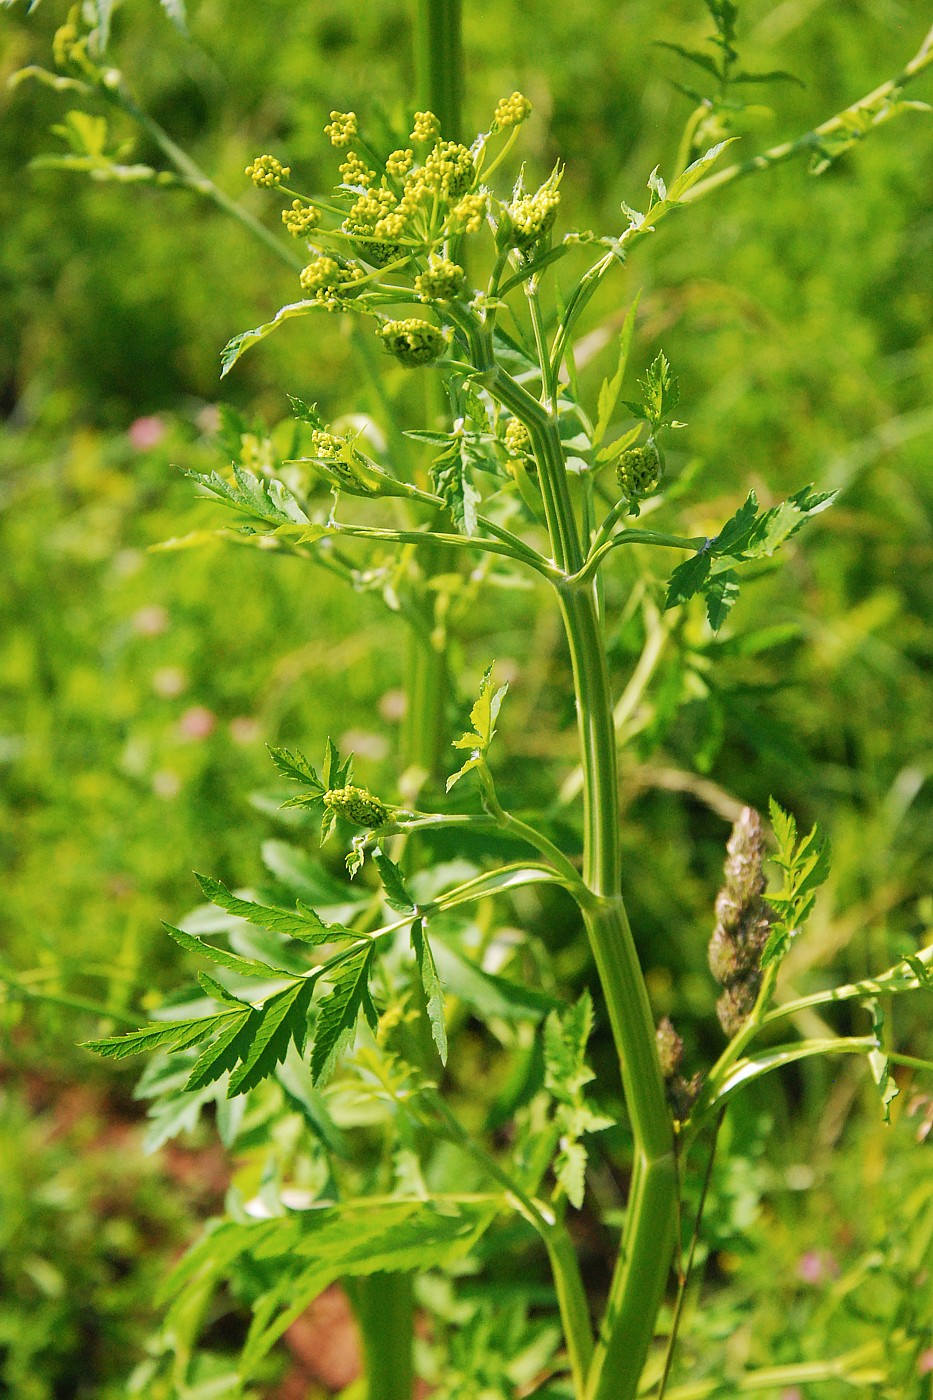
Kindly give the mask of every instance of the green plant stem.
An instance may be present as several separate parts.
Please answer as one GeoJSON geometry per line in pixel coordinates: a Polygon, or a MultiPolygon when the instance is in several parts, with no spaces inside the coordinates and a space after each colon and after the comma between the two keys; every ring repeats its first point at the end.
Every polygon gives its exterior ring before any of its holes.
{"type": "Polygon", "coordinates": [[[898,75],[879,86],[844,110],[795,140],[781,144],[709,176],[697,183],[682,196],[682,202],[694,202],[714,190],[746,175],[775,166],[795,157],[818,149],[825,138],[851,130],[851,123],[861,115],[879,107],[915,79],[933,63],[933,28],[931,28],[917,52],[898,75]]]}
{"type": "Polygon", "coordinates": [[[375,1274],[359,1279],[353,1291],[353,1300],[362,1338],[367,1389],[367,1400],[411,1400],[414,1378],[412,1343],[414,1304],[411,1274],[375,1274]]]}
{"type": "Polygon", "coordinates": [[[251,214],[223,192],[187,154],[169,137],[168,133],[137,104],[121,78],[118,74],[114,83],[103,82],[103,90],[111,101],[145,131],[191,188],[241,224],[292,270],[300,270],[304,261],[251,214]]]}
{"type": "Polygon", "coordinates": [[[416,0],[415,33],[416,92],[419,103],[438,117],[442,133],[448,139],[459,139],[462,120],[463,69],[461,0],[416,0]]]}
{"type": "Polygon", "coordinates": [[[593,1336],[588,1304],[576,1254],[563,1222],[550,1208],[533,1199],[466,1130],[438,1093],[428,1091],[423,1096],[461,1147],[513,1196],[524,1217],[540,1235],[546,1247],[556,1290],[577,1400],[584,1400],[586,1379],[593,1351],[593,1336]]]}
{"type": "MultiPolygon", "coordinates": [[[[604,638],[598,615],[595,587],[569,588],[565,582],[556,586],[571,658],[580,738],[584,807],[584,881],[588,893],[581,905],[614,1036],[635,1144],[634,1168],[625,1233],[598,1342],[588,1373],[587,1394],[591,1400],[634,1400],[667,1281],[673,1248],[677,1184],[672,1125],[656,1050],[654,1021],[622,896],[615,727],[604,638]]],[[[500,370],[486,379],[489,389],[526,424],[535,451],[555,562],[569,574],[582,568],[582,547],[570,499],[557,419],[500,370]]],[[[543,384],[552,382],[542,365],[543,384]]]]}

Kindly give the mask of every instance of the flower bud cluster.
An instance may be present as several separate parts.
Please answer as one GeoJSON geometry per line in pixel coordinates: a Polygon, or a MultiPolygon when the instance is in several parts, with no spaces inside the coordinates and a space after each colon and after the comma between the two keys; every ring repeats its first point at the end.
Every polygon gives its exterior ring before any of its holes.
{"type": "Polygon", "coordinates": [[[345,263],[327,255],[321,255],[310,262],[299,275],[300,284],[306,295],[327,309],[337,309],[341,304],[341,298],[352,293],[352,284],[363,277],[363,270],[357,266],[345,263]]]}
{"type": "Polygon", "coordinates": [[[343,113],[333,110],[330,114],[331,121],[323,128],[334,148],[340,148],[348,146],[358,136],[358,124],[356,114],[352,112],[343,113]]]}
{"type": "Polygon", "coordinates": [[[531,250],[553,227],[560,203],[560,195],[557,187],[560,176],[556,171],[534,194],[521,196],[513,200],[504,210],[505,217],[501,225],[501,234],[509,246],[525,251],[531,250]]]}
{"type": "Polygon", "coordinates": [[[717,922],[708,947],[709,965],[714,977],[725,988],[717,1003],[717,1013],[723,1029],[729,1037],[736,1034],[754,1006],[761,986],[761,956],[775,917],[774,911],[762,897],[767,884],[763,871],[764,843],[760,815],[746,806],[734,825],[727,847],[727,859],[724,866],[725,882],[716,899],[717,922]]]}
{"type": "Polygon", "coordinates": [[[388,821],[390,813],[386,805],[367,790],[353,785],[325,792],[323,799],[324,805],[340,817],[358,826],[370,829],[380,827],[388,821]]]}
{"type": "Polygon", "coordinates": [[[517,126],[524,122],[531,115],[532,107],[530,101],[519,92],[515,91],[508,97],[500,99],[495,109],[494,118],[495,125],[500,130],[517,126]]]}
{"type": "Polygon", "coordinates": [[[342,182],[346,186],[369,188],[377,180],[377,173],[368,166],[356,153],[351,151],[338,167],[342,182]]]}
{"type": "Polygon", "coordinates": [[[414,164],[414,152],[409,148],[394,150],[386,159],[386,172],[391,178],[402,179],[412,168],[414,164]]]}
{"type": "Polygon", "coordinates": [[[511,458],[525,458],[532,456],[532,448],[531,439],[526,426],[519,419],[512,417],[506,427],[504,437],[506,448],[511,458]]]}
{"type": "Polygon", "coordinates": [[[449,301],[455,299],[463,289],[465,278],[464,269],[450,259],[437,257],[432,254],[427,270],[415,278],[414,286],[420,300],[427,302],[438,301],[449,301]]]}
{"type": "Polygon", "coordinates": [[[321,214],[313,205],[303,205],[301,201],[297,199],[292,202],[291,208],[282,211],[282,221],[289,233],[298,238],[307,238],[319,225],[321,221],[321,214]]]}
{"type": "Polygon", "coordinates": [[[378,333],[388,351],[407,367],[417,367],[431,362],[444,352],[446,343],[442,330],[430,323],[417,317],[385,322],[378,333]]]}
{"type": "Polygon", "coordinates": [[[290,167],[283,165],[275,156],[264,154],[255,158],[253,162],[246,167],[245,174],[258,186],[268,188],[276,188],[291,174],[290,167]]]}
{"type": "Polygon", "coordinates": [[[440,126],[438,118],[432,111],[420,111],[415,113],[413,127],[410,137],[411,140],[419,144],[426,144],[436,141],[440,134],[440,126]]]}
{"type": "Polygon", "coordinates": [[[656,491],[660,483],[661,469],[661,460],[657,447],[652,443],[643,446],[633,447],[623,453],[616,466],[616,474],[619,485],[624,495],[633,500],[646,496],[656,491]]]}

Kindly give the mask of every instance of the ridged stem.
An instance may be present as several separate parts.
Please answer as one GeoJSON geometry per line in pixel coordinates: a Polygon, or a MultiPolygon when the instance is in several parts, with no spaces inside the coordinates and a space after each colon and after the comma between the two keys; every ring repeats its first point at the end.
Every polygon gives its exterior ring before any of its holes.
{"type": "MultiPolygon", "coordinates": [[[[672,1124],[656,1049],[653,1017],[622,895],[616,739],[605,645],[594,589],[556,585],[571,658],[580,739],[584,806],[584,881],[590,897],[583,901],[584,919],[612,1027],[635,1145],[634,1164],[625,1231],[595,1352],[587,1372],[587,1400],[634,1400],[666,1286],[674,1242],[677,1186],[672,1124]]],[[[483,377],[487,387],[523,421],[529,433],[538,466],[555,563],[570,574],[581,568],[582,546],[572,507],[558,428],[554,415],[501,371],[483,377]]]]}

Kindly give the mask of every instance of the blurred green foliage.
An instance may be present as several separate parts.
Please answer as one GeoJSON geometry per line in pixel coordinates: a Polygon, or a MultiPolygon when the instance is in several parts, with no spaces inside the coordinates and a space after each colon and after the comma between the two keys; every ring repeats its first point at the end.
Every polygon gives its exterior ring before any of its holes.
{"type": "MultiPolygon", "coordinates": [[[[272,788],[263,742],[298,742],[316,752],[330,730],[351,740],[373,785],[394,783],[398,749],[380,738],[404,674],[403,632],[370,597],[348,597],[326,572],[229,543],[162,555],[148,546],[217,521],[176,470],[217,465],[218,352],[227,339],[294,296],[294,280],[245,231],[190,194],[101,184],[27,164],[59,143],[45,132],[69,104],[29,83],[0,96],[0,406],[0,541],[4,562],[0,832],[7,962],[32,990],[102,1002],[114,1016],[157,999],[172,979],[158,922],[193,903],[192,866],[241,884],[258,873],[257,846],[282,820],[254,791],[272,788]]],[[[595,389],[633,291],[644,287],[637,353],[647,363],[662,343],[677,368],[689,430],[685,499],[695,534],[725,518],[751,484],[765,500],[809,481],[841,493],[785,567],[744,590],[735,632],[714,640],[688,616],[664,639],[652,690],[632,715],[623,766],[629,900],[658,1012],[674,1014],[698,1063],[719,1044],[705,950],[731,800],[764,806],[768,793],[833,833],[834,884],[791,963],[792,976],[836,962],[858,976],[916,945],[933,922],[928,679],[933,643],[933,296],[929,118],[918,116],[880,134],[814,181],[796,163],[735,186],[670,222],[593,305],[579,372],[595,389]]],[[[98,1022],[68,1004],[31,1007],[17,996],[5,1009],[4,1246],[11,1261],[0,1312],[0,1396],[114,1396],[146,1329],[152,1281],[186,1222],[172,1191],[134,1165],[113,1184],[91,1128],[51,1145],[27,1110],[26,1074],[106,1084],[108,1071],[71,1047],[98,1022]]],[[[762,1094],[784,1129],[786,1160],[763,1173],[746,1157],[745,1205],[713,1238],[717,1307],[687,1330],[698,1353],[720,1334],[743,1365],[797,1362],[791,1332],[842,1352],[909,1302],[912,1259],[862,1313],[864,1284],[841,1286],[881,1244],[904,1199],[929,1214],[920,1159],[904,1117],[886,1134],[854,1115],[860,1079],[816,1065],[762,1094]],[[807,1251],[824,1260],[818,1281],[798,1276],[807,1251]]],[[[398,115],[411,89],[409,15],[403,4],[194,2],[187,42],[150,0],[129,0],[116,12],[114,52],[143,104],[233,197],[275,227],[276,209],[241,173],[258,150],[274,149],[312,188],[328,182],[331,159],[320,129],[331,106],[398,115]]],[[[466,8],[467,126],[484,123],[498,95],[519,85],[535,103],[533,162],[542,173],[565,158],[565,204],[580,227],[615,227],[619,199],[635,201],[657,159],[672,165],[689,103],[674,88],[684,64],[652,41],[698,42],[708,25],[694,0],[532,4],[466,8]]],[[[916,47],[925,18],[900,0],[743,4],[748,65],[791,69],[806,85],[769,88],[744,118],[749,148],[797,135],[894,72],[916,47]]],[[[559,733],[570,717],[541,687],[564,678],[567,664],[547,619],[529,636],[521,603],[496,600],[470,612],[457,648],[463,705],[492,654],[512,666],[506,793],[546,787],[534,761],[565,759],[559,733]]],[[[223,395],[274,424],[286,415],[285,391],[319,402],[328,416],[357,407],[344,326],[327,316],[289,328],[237,367],[223,395]]],[[[0,78],[47,55],[64,3],[0,11],[0,78]]],[[[635,575],[621,559],[610,583],[614,659],[623,674],[643,647],[647,613],[626,603],[635,575]]],[[[549,938],[571,975],[584,971],[557,909],[549,938]]],[[[898,1014],[898,1040],[920,1039],[923,998],[898,1014]]],[[[142,141],[132,159],[158,159],[142,141]]]]}

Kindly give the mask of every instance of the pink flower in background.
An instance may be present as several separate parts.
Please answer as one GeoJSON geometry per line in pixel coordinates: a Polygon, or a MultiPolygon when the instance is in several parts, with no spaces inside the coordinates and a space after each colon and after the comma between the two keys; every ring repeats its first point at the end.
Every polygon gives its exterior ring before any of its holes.
{"type": "Polygon", "coordinates": [[[153,673],[152,684],[154,692],[161,698],[168,699],[175,698],[183,693],[188,687],[188,676],[180,666],[166,666],[158,669],[153,673]]]}
{"type": "Polygon", "coordinates": [[[922,1353],[918,1359],[917,1368],[918,1372],[921,1376],[933,1373],[933,1348],[929,1348],[922,1353]]]}
{"type": "Polygon", "coordinates": [[[203,706],[192,706],[184,712],[179,721],[179,732],[183,738],[195,741],[200,741],[207,738],[212,733],[216,726],[216,716],[210,710],[203,706]]]}
{"type": "Polygon", "coordinates": [[[781,1391],[780,1400],[804,1400],[803,1392],[798,1387],[792,1387],[781,1391]]]}
{"type": "Polygon", "coordinates": [[[128,429],[128,435],[131,445],[138,451],[145,451],[156,447],[162,440],[166,433],[166,429],[162,419],[153,415],[136,418],[128,429]]]}
{"type": "Polygon", "coordinates": [[[798,1276],[803,1282],[814,1285],[821,1283],[838,1275],[838,1266],[835,1259],[826,1251],[808,1251],[801,1256],[798,1262],[797,1271],[798,1276]]]}
{"type": "Polygon", "coordinates": [[[160,605],[149,605],[138,610],[133,615],[131,621],[134,632],[141,636],[156,636],[165,632],[169,625],[169,615],[166,609],[160,605]]]}

